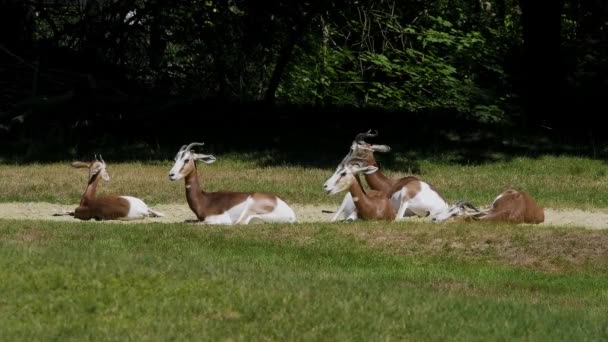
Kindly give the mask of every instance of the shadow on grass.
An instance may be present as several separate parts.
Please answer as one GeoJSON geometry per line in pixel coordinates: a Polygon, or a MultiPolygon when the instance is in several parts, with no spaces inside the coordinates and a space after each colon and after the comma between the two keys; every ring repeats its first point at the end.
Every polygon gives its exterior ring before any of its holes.
{"type": "Polygon", "coordinates": [[[240,114],[234,114],[218,107],[202,115],[197,111],[188,114],[173,108],[165,113],[160,111],[153,116],[120,121],[101,118],[94,125],[72,129],[63,124],[43,126],[21,127],[21,133],[0,140],[0,163],[18,163],[70,161],[79,159],[90,160],[94,154],[102,154],[106,161],[119,162],[139,161],[148,162],[172,160],[181,145],[196,142],[207,143],[198,151],[213,154],[219,159],[229,156],[253,161],[260,167],[287,165],[312,168],[335,168],[346,154],[355,135],[370,129],[378,129],[379,136],[368,141],[391,146],[391,152],[377,155],[380,166],[390,170],[408,170],[419,174],[421,160],[461,165],[476,165],[510,160],[521,156],[535,158],[545,155],[572,155],[604,160],[608,155],[608,143],[596,141],[585,136],[572,137],[556,130],[525,131],[509,125],[492,125],[469,121],[449,113],[430,114],[378,113],[370,110],[357,113],[353,109],[319,110],[276,108],[270,114],[263,108],[239,108],[240,114]],[[352,120],[356,114],[367,120],[352,120]]]}

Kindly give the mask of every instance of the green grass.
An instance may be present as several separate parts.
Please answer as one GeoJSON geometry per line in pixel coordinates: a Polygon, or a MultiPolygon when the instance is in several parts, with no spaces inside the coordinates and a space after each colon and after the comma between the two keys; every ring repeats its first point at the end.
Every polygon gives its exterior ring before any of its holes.
{"type": "Polygon", "coordinates": [[[442,226],[416,223],[400,224],[379,223],[272,225],[221,227],[178,224],[105,225],[96,223],[61,223],[0,220],[0,340],[159,340],[405,340],[600,340],[608,338],[606,319],[608,312],[608,255],[605,248],[608,232],[572,229],[487,226],[476,224],[442,226]]]}
{"type": "MultiPolygon", "coordinates": [[[[604,162],[585,158],[569,157],[516,158],[511,160],[479,165],[460,165],[447,162],[449,157],[418,161],[419,169],[418,176],[432,184],[450,200],[467,199],[481,206],[488,204],[507,187],[514,187],[529,191],[542,206],[560,208],[575,208],[587,209],[608,207],[608,176],[604,162]]],[[[315,204],[338,204],[343,195],[329,196],[323,192],[321,187],[325,180],[333,173],[334,169],[307,168],[296,166],[282,166],[260,167],[257,160],[238,155],[218,156],[218,161],[210,165],[199,165],[199,174],[203,188],[210,191],[225,190],[274,192],[290,203],[315,204]]],[[[0,165],[0,201],[42,201],[67,204],[77,203],[86,185],[86,170],[72,168],[66,162],[55,164],[0,165]]],[[[151,204],[164,203],[180,203],[185,201],[183,181],[171,183],[166,176],[173,162],[165,161],[146,163],[127,163],[117,164],[107,161],[112,181],[100,185],[100,193],[109,193],[138,196],[151,204]]],[[[386,170],[391,177],[405,176],[409,170],[386,170]]]]}

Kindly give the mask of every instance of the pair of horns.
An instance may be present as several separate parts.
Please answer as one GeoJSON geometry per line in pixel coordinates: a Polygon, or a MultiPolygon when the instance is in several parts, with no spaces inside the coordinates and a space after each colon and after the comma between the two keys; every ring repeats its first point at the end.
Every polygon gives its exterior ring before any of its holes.
{"type": "Polygon", "coordinates": [[[357,163],[359,162],[364,165],[368,165],[368,161],[366,159],[358,157],[346,157],[344,163],[346,164],[357,163]]]}
{"type": "Polygon", "coordinates": [[[103,159],[101,153],[98,158],[97,154],[94,155],[95,160],[101,162],[105,164],[105,161],[103,159]]]}
{"type": "Polygon", "coordinates": [[[372,130],[371,129],[366,132],[357,134],[355,138],[355,142],[360,143],[365,143],[364,139],[367,138],[372,138],[377,136],[378,135],[378,131],[376,129],[372,134],[372,130]]]}
{"type": "Polygon", "coordinates": [[[188,145],[184,145],[180,148],[179,152],[188,151],[189,151],[195,146],[202,146],[205,144],[203,143],[193,142],[188,145]]]}
{"type": "Polygon", "coordinates": [[[480,212],[481,211],[474,206],[468,201],[463,200],[459,200],[459,201],[455,203],[456,208],[457,207],[461,207],[462,208],[467,207],[476,211],[476,212],[480,212]]]}

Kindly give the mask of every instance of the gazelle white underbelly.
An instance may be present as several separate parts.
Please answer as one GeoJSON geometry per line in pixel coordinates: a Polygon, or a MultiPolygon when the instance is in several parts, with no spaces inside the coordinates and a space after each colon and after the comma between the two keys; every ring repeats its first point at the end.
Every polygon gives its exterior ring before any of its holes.
{"type": "Polygon", "coordinates": [[[141,199],[129,196],[119,196],[125,199],[129,202],[129,211],[127,215],[126,219],[138,219],[146,217],[149,214],[147,206],[141,199]]]}
{"type": "Polygon", "coordinates": [[[272,212],[275,216],[275,220],[273,221],[286,222],[296,222],[296,218],[295,213],[292,208],[287,205],[282,199],[278,198],[277,199],[277,204],[275,208],[272,212]]]}
{"type": "Polygon", "coordinates": [[[415,197],[409,200],[408,205],[408,209],[412,210],[415,213],[420,216],[425,216],[429,214],[433,216],[440,212],[447,210],[448,204],[434,191],[430,187],[427,183],[421,181],[421,190],[417,193],[415,197]]]}
{"type": "Polygon", "coordinates": [[[222,214],[206,216],[204,221],[205,223],[214,224],[233,224],[234,222],[228,212],[226,212],[222,214]]]}
{"type": "Polygon", "coordinates": [[[218,215],[217,216],[225,215],[225,219],[226,219],[230,221],[229,223],[234,223],[238,220],[242,213],[247,207],[247,201],[243,201],[227,210],[224,214],[218,215]]]}

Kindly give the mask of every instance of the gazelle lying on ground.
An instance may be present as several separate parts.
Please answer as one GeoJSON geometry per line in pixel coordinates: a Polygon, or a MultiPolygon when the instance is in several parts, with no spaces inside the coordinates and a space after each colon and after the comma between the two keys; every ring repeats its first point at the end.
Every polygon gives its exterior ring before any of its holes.
{"type": "MultiPolygon", "coordinates": [[[[332,195],[350,188],[346,203],[340,210],[348,211],[350,216],[345,220],[353,220],[359,217],[363,219],[386,219],[390,216],[391,220],[396,219],[395,208],[388,194],[382,191],[372,190],[366,193],[363,189],[357,176],[362,173],[366,175],[379,172],[378,168],[369,164],[367,160],[355,157],[350,157],[342,162],[335,172],[324,184],[323,188],[332,195]]],[[[464,213],[466,206],[473,207],[469,202],[459,201],[451,207],[447,202],[432,186],[425,182],[419,180],[411,176],[400,191],[400,195],[404,200],[404,208],[410,210],[419,216],[429,216],[434,221],[442,221],[457,214],[464,213]]]]}
{"type": "Polygon", "coordinates": [[[175,156],[175,162],[169,173],[169,180],[174,181],[185,178],[186,197],[189,207],[196,215],[199,221],[214,224],[248,224],[251,220],[256,219],[268,222],[296,222],[296,217],[294,212],[285,202],[275,195],[267,193],[251,192],[235,192],[229,191],[207,192],[201,190],[198,179],[196,161],[201,161],[205,163],[212,163],[216,160],[215,156],[196,153],[191,150],[194,146],[205,144],[193,142],[187,146],[183,145],[175,156]]]}
{"type": "MultiPolygon", "coordinates": [[[[364,174],[367,183],[372,190],[380,191],[390,195],[391,201],[395,211],[397,212],[401,205],[401,190],[407,182],[419,179],[415,177],[411,176],[398,179],[392,179],[385,176],[379,168],[376,172],[368,173],[364,174]]],[[[350,150],[336,169],[336,173],[344,167],[345,162],[351,158],[360,158],[366,161],[368,165],[378,167],[374,156],[374,152],[390,152],[390,147],[386,145],[378,145],[370,144],[364,141],[365,138],[377,136],[377,132],[373,133],[369,132],[357,134],[351,145],[350,150]]],[[[357,212],[351,194],[347,193],[344,198],[340,207],[331,220],[332,222],[337,221],[342,214],[346,220],[355,220],[357,217],[357,212]]]]}
{"type": "Polygon", "coordinates": [[[522,191],[518,191],[514,189],[507,189],[495,198],[489,210],[481,212],[473,207],[471,208],[478,212],[466,214],[463,210],[458,211],[455,216],[462,215],[470,217],[484,221],[513,223],[516,224],[523,223],[538,224],[544,222],[544,209],[539,206],[527,192],[522,191]]]}
{"type": "Polygon", "coordinates": [[[377,167],[368,165],[365,160],[357,158],[350,158],[341,164],[334,174],[324,183],[323,188],[330,194],[338,193],[348,189],[350,197],[356,210],[358,217],[365,220],[394,220],[395,216],[395,212],[388,196],[384,193],[379,191],[371,190],[366,193],[363,189],[357,176],[362,173],[367,174],[377,172],[377,167]]]}
{"type": "MultiPolygon", "coordinates": [[[[392,179],[385,176],[379,168],[377,171],[365,174],[366,180],[371,189],[379,191],[384,193],[390,197],[392,206],[396,212],[396,219],[403,218],[407,210],[418,216],[428,216],[435,218],[456,207],[450,207],[443,197],[429,184],[420,180],[412,175],[397,179],[392,179]]],[[[352,144],[349,152],[337,169],[341,168],[347,159],[355,157],[365,160],[368,165],[377,167],[377,163],[374,156],[374,152],[386,152],[390,151],[390,147],[386,145],[376,145],[365,142],[364,138],[376,137],[378,133],[371,133],[371,130],[367,132],[358,134],[352,144]]],[[[336,221],[342,213],[346,216],[346,220],[352,220],[357,218],[357,212],[351,196],[347,194],[344,199],[341,206],[332,219],[332,221],[336,221]]]]}
{"type": "Polygon", "coordinates": [[[88,220],[92,219],[99,220],[129,220],[142,219],[149,216],[154,217],[163,217],[163,214],[151,209],[140,199],[129,196],[118,196],[112,195],[96,197],[96,192],[99,181],[102,177],[106,181],[110,180],[103,157],[98,160],[96,156],[93,162],[84,162],[78,161],[71,164],[76,168],[89,168],[89,177],[88,184],[79,205],[74,212],[67,212],[63,215],[69,215],[82,220],[88,220]]]}

